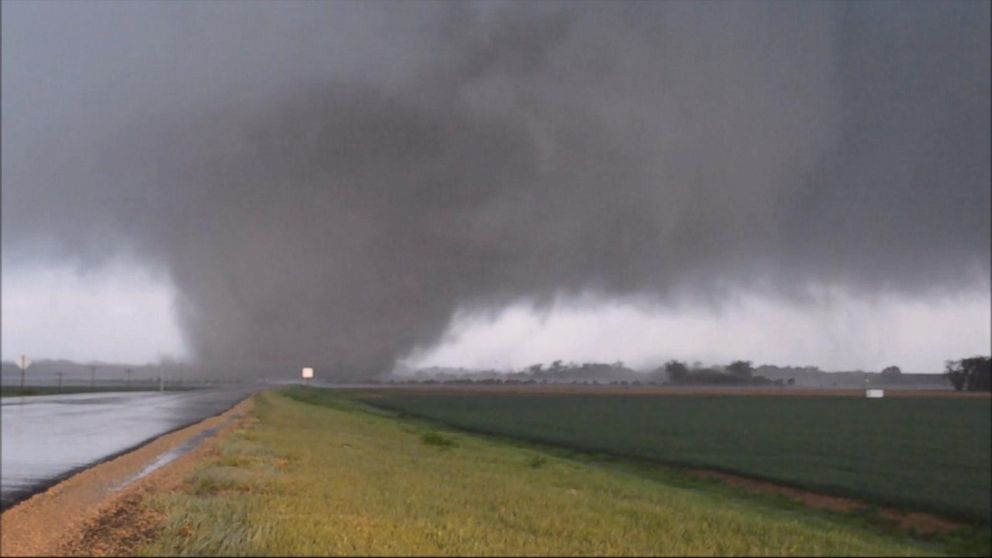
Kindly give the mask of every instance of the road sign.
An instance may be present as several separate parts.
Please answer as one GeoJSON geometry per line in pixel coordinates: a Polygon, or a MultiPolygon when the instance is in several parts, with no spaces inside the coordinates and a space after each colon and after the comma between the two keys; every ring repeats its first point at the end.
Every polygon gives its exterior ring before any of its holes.
{"type": "Polygon", "coordinates": [[[302,369],[302,378],[305,379],[312,379],[314,375],[314,369],[311,367],[306,367],[302,369]]]}

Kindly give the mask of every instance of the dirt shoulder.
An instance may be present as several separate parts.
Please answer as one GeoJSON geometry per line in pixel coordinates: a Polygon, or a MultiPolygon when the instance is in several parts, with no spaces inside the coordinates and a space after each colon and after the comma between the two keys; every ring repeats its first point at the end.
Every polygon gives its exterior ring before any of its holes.
{"type": "Polygon", "coordinates": [[[157,523],[140,505],[143,495],[151,492],[160,493],[178,487],[183,478],[210,449],[217,438],[246,418],[252,407],[252,398],[248,398],[225,412],[185,428],[162,436],[133,451],[86,470],[7,510],[0,517],[0,556],[120,555],[152,535],[157,523]],[[170,457],[170,453],[184,449],[184,445],[195,444],[194,448],[152,471],[146,472],[170,457]]]}
{"type": "Polygon", "coordinates": [[[723,472],[703,469],[686,469],[685,472],[698,478],[716,480],[752,493],[783,496],[814,509],[823,509],[839,512],[848,512],[877,509],[879,516],[904,530],[924,535],[949,533],[966,526],[965,524],[932,514],[921,512],[915,512],[886,507],[879,507],[865,501],[815,492],[723,472]]]}

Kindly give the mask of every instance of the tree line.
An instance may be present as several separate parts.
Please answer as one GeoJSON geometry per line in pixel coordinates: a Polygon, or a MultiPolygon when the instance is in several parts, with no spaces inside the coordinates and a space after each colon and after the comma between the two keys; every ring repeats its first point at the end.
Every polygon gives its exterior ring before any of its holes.
{"type": "Polygon", "coordinates": [[[778,386],[787,385],[794,385],[795,381],[792,377],[787,380],[778,379],[774,380],[755,374],[752,362],[741,360],[735,361],[721,368],[713,367],[703,367],[697,363],[691,369],[684,361],[672,360],[657,370],[656,374],[663,372],[667,375],[669,382],[673,384],[690,385],[742,385],[763,386],[774,385],[778,386]]]}
{"type": "MultiPolygon", "coordinates": [[[[758,374],[763,368],[755,368],[749,360],[736,360],[724,366],[706,366],[698,362],[691,364],[674,359],[650,371],[635,371],[620,361],[611,363],[594,362],[576,363],[557,360],[549,365],[534,364],[509,373],[496,371],[462,371],[456,374],[437,371],[422,379],[402,378],[403,382],[425,383],[490,384],[534,384],[561,383],[603,385],[705,385],[728,386],[797,386],[797,378],[781,376],[773,379],[758,374]]],[[[990,358],[979,356],[947,362],[947,368],[943,376],[957,391],[990,391],[990,358]]],[[[850,384],[852,374],[856,374],[853,387],[863,380],[865,385],[898,387],[916,385],[917,374],[903,374],[899,366],[888,366],[878,373],[854,372],[835,373],[850,384]]],[[[936,379],[941,376],[925,374],[936,379]]],[[[390,383],[401,379],[395,377],[390,383]]]]}

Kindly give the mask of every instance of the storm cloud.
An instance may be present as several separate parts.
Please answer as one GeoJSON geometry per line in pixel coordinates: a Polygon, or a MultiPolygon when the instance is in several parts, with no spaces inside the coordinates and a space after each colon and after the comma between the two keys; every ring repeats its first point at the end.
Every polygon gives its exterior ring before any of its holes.
{"type": "Polygon", "coordinates": [[[751,291],[799,300],[817,288],[923,297],[990,284],[990,6],[988,2],[819,3],[541,2],[527,3],[6,3],[3,9],[3,248],[5,265],[25,254],[98,266],[122,253],[167,272],[180,294],[179,320],[193,354],[205,366],[261,372],[306,361],[345,378],[386,372],[397,358],[438,341],[456,312],[579,293],[603,298],[639,295],[659,302],[696,299],[718,302],[751,291]]]}

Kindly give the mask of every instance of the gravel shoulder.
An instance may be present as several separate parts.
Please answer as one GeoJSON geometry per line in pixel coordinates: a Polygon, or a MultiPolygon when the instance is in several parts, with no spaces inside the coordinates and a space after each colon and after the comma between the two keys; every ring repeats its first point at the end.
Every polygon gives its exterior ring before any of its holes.
{"type": "Polygon", "coordinates": [[[86,470],[5,511],[0,516],[0,556],[120,555],[152,535],[157,522],[145,512],[135,515],[145,494],[172,490],[180,485],[183,478],[210,449],[217,439],[247,417],[252,407],[252,398],[248,398],[225,412],[155,439],[135,450],[86,470]],[[192,449],[170,460],[172,455],[192,445],[192,449]]]}

